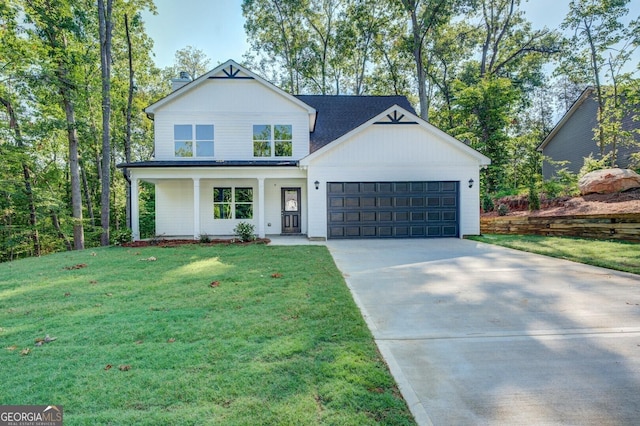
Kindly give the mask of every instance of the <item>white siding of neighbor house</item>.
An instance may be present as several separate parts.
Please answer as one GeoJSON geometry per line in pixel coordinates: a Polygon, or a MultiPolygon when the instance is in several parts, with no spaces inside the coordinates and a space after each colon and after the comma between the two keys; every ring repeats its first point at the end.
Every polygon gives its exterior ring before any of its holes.
{"type": "Polygon", "coordinates": [[[435,133],[430,132],[420,125],[374,125],[373,125],[312,160],[308,168],[307,187],[314,188],[314,181],[320,182],[320,190],[310,189],[308,199],[309,205],[308,234],[310,238],[327,238],[327,228],[326,183],[340,181],[460,181],[460,236],[479,234],[479,163],[477,159],[435,133]],[[474,179],[474,184],[472,188],[467,187],[469,179],[474,179]]]}
{"type": "Polygon", "coordinates": [[[155,113],[155,160],[201,160],[201,157],[185,158],[174,158],[174,135],[173,130],[175,124],[214,124],[214,160],[269,160],[265,157],[257,158],[253,157],[253,144],[252,140],[254,124],[292,124],[293,140],[293,157],[275,157],[271,159],[299,159],[309,154],[309,117],[308,112],[281,95],[267,88],[256,80],[209,79],[194,90],[188,91],[160,107],[155,113]]]}

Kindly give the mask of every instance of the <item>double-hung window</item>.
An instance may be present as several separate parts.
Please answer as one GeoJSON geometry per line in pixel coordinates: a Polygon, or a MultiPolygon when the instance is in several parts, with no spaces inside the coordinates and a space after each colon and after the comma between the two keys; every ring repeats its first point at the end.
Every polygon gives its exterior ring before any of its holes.
{"type": "Polygon", "coordinates": [[[292,157],[292,125],[285,125],[277,124],[275,125],[263,124],[253,126],[253,153],[254,157],[292,157]]]}
{"type": "Polygon", "coordinates": [[[208,125],[176,124],[174,127],[174,156],[187,158],[192,157],[214,157],[214,125],[208,125]]]}
{"type": "Polygon", "coordinates": [[[213,194],[214,219],[253,219],[253,188],[248,187],[214,187],[213,194]]]}

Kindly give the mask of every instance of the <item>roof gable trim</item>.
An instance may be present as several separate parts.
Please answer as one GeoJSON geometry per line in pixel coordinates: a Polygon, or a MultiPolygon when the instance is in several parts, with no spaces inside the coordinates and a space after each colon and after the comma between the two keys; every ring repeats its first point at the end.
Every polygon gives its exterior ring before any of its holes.
{"type": "Polygon", "coordinates": [[[168,95],[145,108],[145,111],[152,120],[156,110],[176,98],[193,90],[211,78],[216,79],[220,78],[225,79],[237,80],[244,79],[251,79],[260,83],[270,90],[282,96],[292,103],[306,110],[309,115],[310,121],[309,125],[311,130],[315,121],[316,110],[307,104],[247,69],[232,60],[229,60],[214,69],[202,75],[195,80],[174,91],[168,95]]]}
{"type": "Polygon", "coordinates": [[[393,123],[384,119],[392,120],[394,116],[400,120],[406,116],[414,120],[416,124],[431,133],[434,133],[441,138],[445,142],[473,157],[478,161],[480,166],[487,166],[492,162],[489,158],[450,135],[396,104],[361,125],[305,157],[301,159],[299,163],[301,167],[307,167],[316,158],[331,150],[347,140],[360,133],[372,125],[384,123],[389,124],[400,124],[400,123],[411,124],[408,122],[401,121],[399,123],[393,123]]]}

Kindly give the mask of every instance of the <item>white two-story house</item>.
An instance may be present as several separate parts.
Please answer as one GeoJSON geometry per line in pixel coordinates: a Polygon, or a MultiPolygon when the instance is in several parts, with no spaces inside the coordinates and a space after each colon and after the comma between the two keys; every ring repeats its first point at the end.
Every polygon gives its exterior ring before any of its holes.
{"type": "Polygon", "coordinates": [[[231,236],[238,222],[252,223],[259,237],[285,234],[304,235],[312,239],[353,238],[459,237],[479,233],[479,169],[489,164],[488,158],[419,118],[404,96],[292,96],[234,61],[228,61],[146,108],[147,115],[155,122],[155,156],[151,160],[119,165],[130,169],[132,190],[132,233],[135,240],[139,239],[139,181],[155,184],[156,208],[156,234],[169,237],[231,236]]]}

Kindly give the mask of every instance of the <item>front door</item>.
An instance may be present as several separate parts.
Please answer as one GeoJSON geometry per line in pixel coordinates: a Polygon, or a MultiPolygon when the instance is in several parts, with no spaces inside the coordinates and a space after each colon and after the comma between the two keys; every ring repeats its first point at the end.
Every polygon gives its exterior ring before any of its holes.
{"type": "Polygon", "coordinates": [[[281,192],[282,194],[282,234],[293,234],[301,232],[301,192],[300,188],[282,188],[281,192]]]}

